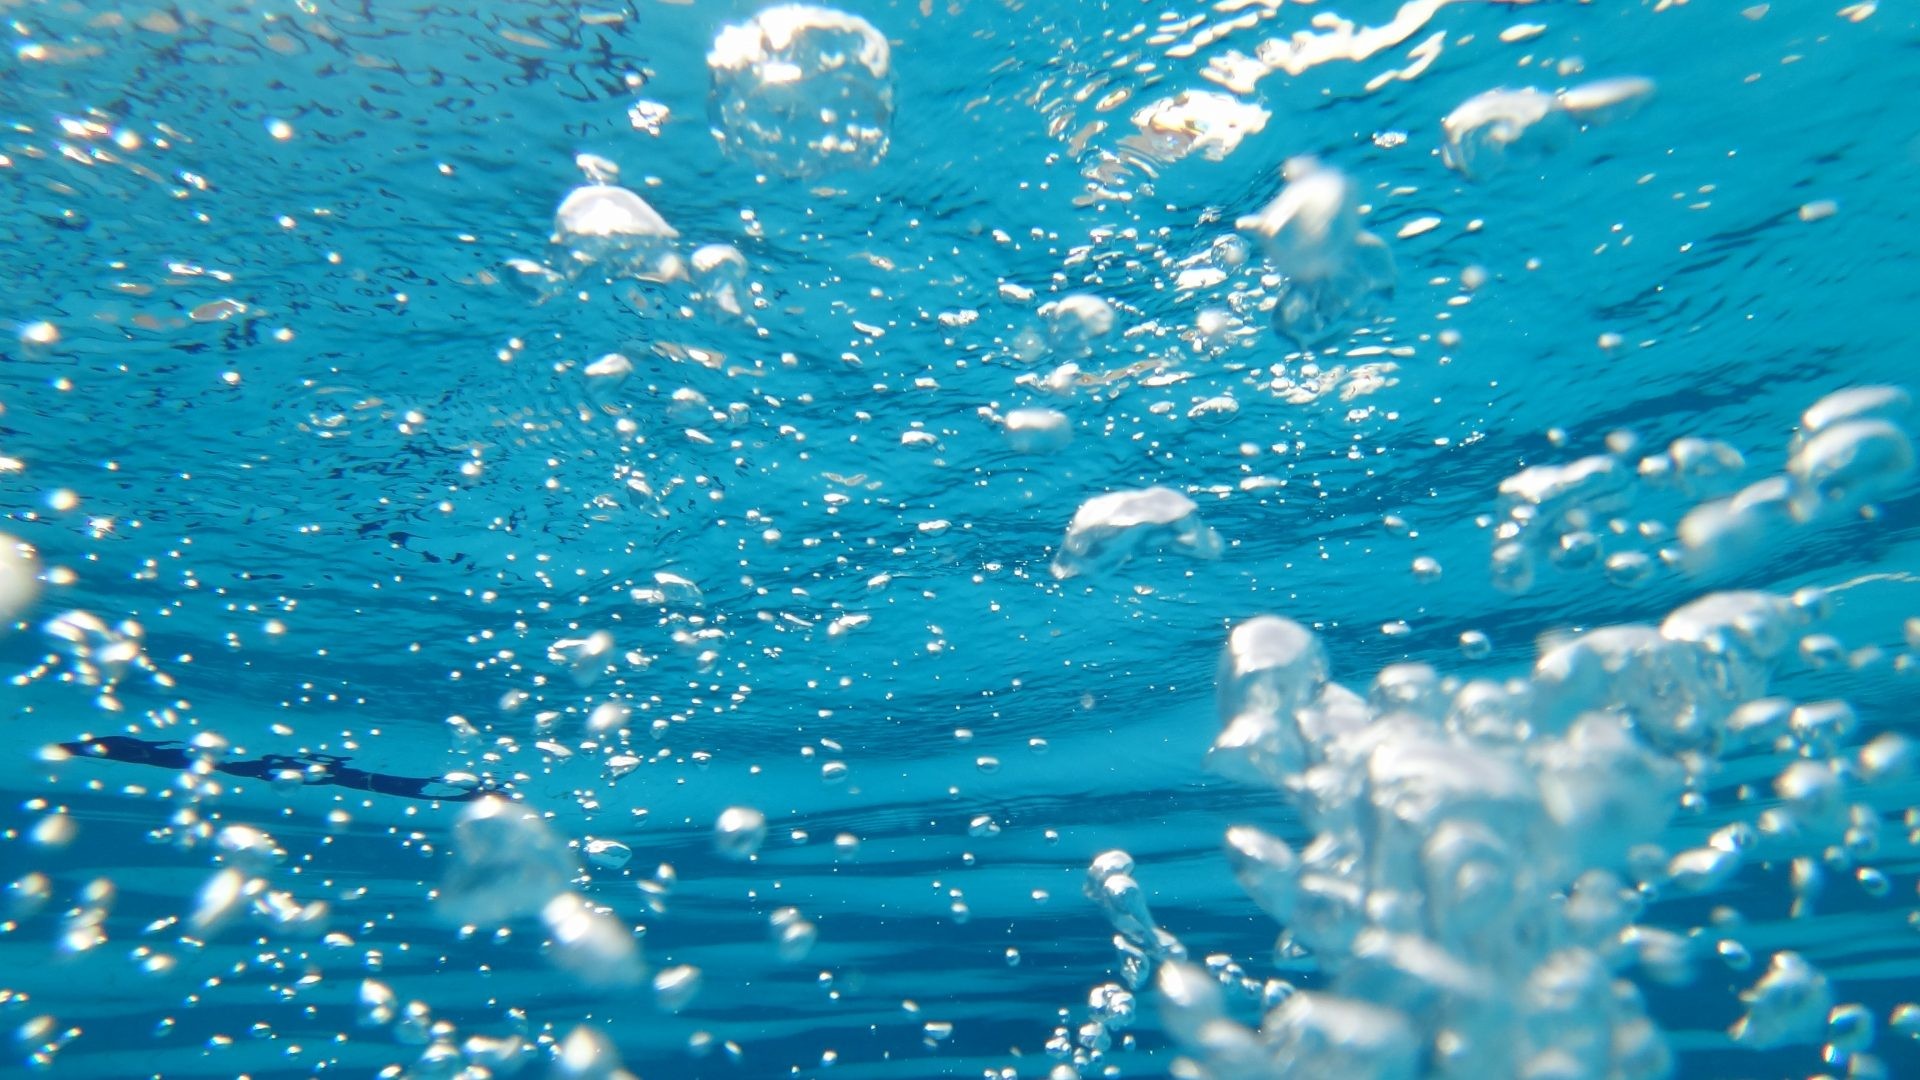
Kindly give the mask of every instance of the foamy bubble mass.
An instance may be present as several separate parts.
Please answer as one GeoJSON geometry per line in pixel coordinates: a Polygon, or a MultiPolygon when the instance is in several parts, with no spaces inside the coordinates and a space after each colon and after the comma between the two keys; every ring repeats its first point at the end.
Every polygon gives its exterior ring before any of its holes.
{"type": "MultiPolygon", "coordinates": [[[[1089,870],[1090,889],[1118,930],[1137,986],[1155,960],[1168,1029],[1188,1045],[1208,1077],[1320,1076],[1337,1069],[1368,1076],[1662,1077],[1674,1071],[1674,1056],[1627,972],[1667,984],[1692,984],[1707,943],[1724,955],[1748,955],[1729,929],[1702,943],[1638,921],[1664,888],[1709,892],[1745,862],[1801,864],[1812,852],[1871,851],[1857,835],[1875,815],[1861,799],[1888,777],[1880,768],[1855,769],[1845,749],[1853,720],[1840,703],[1804,708],[1761,737],[1750,712],[1767,701],[1769,670],[1808,616],[1805,602],[1752,592],[1710,594],[1675,611],[1659,626],[1594,629],[1541,653],[1530,678],[1501,690],[1509,705],[1492,714],[1474,685],[1415,664],[1382,669],[1365,697],[1333,681],[1315,633],[1288,619],[1265,615],[1234,627],[1220,661],[1220,733],[1208,758],[1216,772],[1278,791],[1312,833],[1300,849],[1248,825],[1227,829],[1226,848],[1240,886],[1283,927],[1278,950],[1312,956],[1325,988],[1286,992],[1255,1030],[1235,1021],[1210,979],[1148,912],[1125,852],[1102,854],[1089,870]],[[1782,805],[1715,831],[1702,846],[1666,856],[1658,842],[1684,798],[1721,769],[1723,750],[1769,745],[1803,754],[1772,781],[1782,805]]],[[[1862,1023],[1833,1005],[1829,981],[1800,955],[1782,950],[1741,998],[1746,1010],[1728,1029],[1735,1042],[1762,1049],[1832,1038],[1829,1057],[1863,1050],[1867,1040],[1836,1032],[1862,1023]]]]}

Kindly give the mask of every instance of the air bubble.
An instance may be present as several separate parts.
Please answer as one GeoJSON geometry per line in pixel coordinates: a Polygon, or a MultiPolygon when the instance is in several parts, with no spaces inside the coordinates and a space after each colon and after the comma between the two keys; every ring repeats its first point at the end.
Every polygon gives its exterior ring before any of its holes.
{"type": "Polygon", "coordinates": [[[541,911],[555,895],[566,890],[580,868],[570,852],[533,810],[489,795],[471,804],[454,828],[452,848],[453,860],[440,889],[439,904],[442,918],[457,924],[500,925],[541,911]]]}
{"type": "Polygon", "coordinates": [[[1392,295],[1394,276],[1393,260],[1383,240],[1359,225],[1358,196],[1348,176],[1311,158],[1295,158],[1286,164],[1286,187],[1259,214],[1239,219],[1236,227],[1258,239],[1273,266],[1283,278],[1273,316],[1276,329],[1303,347],[1312,347],[1342,335],[1353,320],[1369,317],[1392,295]]]}
{"type": "Polygon", "coordinates": [[[1072,441],[1072,428],[1070,420],[1064,413],[1049,408],[1025,408],[1009,411],[1004,418],[1003,425],[1009,447],[1020,453],[1036,453],[1056,451],[1064,448],[1072,441]]]}
{"type": "Polygon", "coordinates": [[[1163,486],[1141,490],[1116,492],[1089,499],[1076,512],[1052,564],[1052,573],[1059,579],[1112,572],[1140,555],[1161,551],[1176,552],[1203,559],[1218,557],[1224,546],[1220,536],[1200,519],[1197,505],[1185,495],[1163,486]]]}
{"type": "Polygon", "coordinates": [[[735,806],[724,810],[715,821],[714,833],[716,850],[726,857],[737,860],[745,860],[754,856],[764,842],[767,826],[764,814],[755,809],[735,806]]]}
{"type": "Polygon", "coordinates": [[[605,264],[611,272],[650,277],[671,276],[673,243],[679,234],[642,198],[630,190],[613,185],[593,183],[576,188],[567,195],[555,213],[552,241],[565,247],[572,259],[581,264],[605,264]]]}
{"type": "Polygon", "coordinates": [[[1565,142],[1570,128],[1554,96],[1533,88],[1488,91],[1466,100],[1441,121],[1445,140],[1442,157],[1448,166],[1469,177],[1483,178],[1499,171],[1533,161],[1565,142]]]}
{"type": "Polygon", "coordinates": [[[873,167],[887,153],[894,95],[888,41],[873,25],[858,16],[806,4],[783,4],[766,9],[743,24],[726,26],[715,39],[706,59],[712,81],[709,104],[714,133],[724,151],[744,158],[759,168],[787,176],[812,177],[839,169],[873,167]]]}

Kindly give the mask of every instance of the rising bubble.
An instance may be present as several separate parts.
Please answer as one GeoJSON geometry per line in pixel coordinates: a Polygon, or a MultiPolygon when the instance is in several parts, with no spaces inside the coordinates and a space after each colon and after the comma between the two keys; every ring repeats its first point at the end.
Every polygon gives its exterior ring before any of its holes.
{"type": "Polygon", "coordinates": [[[826,8],[801,4],[786,4],[770,7],[745,23],[725,27],[715,39],[707,57],[711,80],[710,108],[714,133],[723,149],[767,171],[807,178],[839,169],[873,167],[887,154],[893,103],[893,84],[888,43],[883,35],[863,18],[826,8]]]}

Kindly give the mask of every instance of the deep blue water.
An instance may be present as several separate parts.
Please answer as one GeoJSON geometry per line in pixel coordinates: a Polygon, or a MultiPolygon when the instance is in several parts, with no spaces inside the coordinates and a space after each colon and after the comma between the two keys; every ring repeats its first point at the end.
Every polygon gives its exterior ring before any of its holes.
{"type": "MultiPolygon", "coordinates": [[[[1255,980],[1363,997],[1333,958],[1276,956],[1278,925],[1237,886],[1221,832],[1253,823],[1303,849],[1316,832],[1294,799],[1208,768],[1221,651],[1234,624],[1272,613],[1316,631],[1335,679],[1364,697],[1381,667],[1416,661],[1464,679],[1520,679],[1566,633],[1648,623],[1713,590],[1829,591],[1770,665],[1769,695],[1852,705],[1848,732],[1693,757],[1704,803],[1635,837],[1675,853],[1781,802],[1769,785],[1792,760],[1857,762],[1859,746],[1912,726],[1920,547],[1910,405],[1887,414],[1907,450],[1803,523],[1781,517],[1708,565],[1675,532],[1689,508],[1787,470],[1803,410],[1834,390],[1919,383],[1920,19],[1907,4],[1351,1],[1194,4],[844,0],[890,43],[891,106],[883,151],[757,161],[715,134],[714,36],[761,6],[726,2],[188,3],[15,3],[0,91],[6,334],[0,336],[0,532],[32,548],[0,571],[7,747],[0,751],[0,1076],[451,1076],[483,1059],[465,1038],[522,1036],[521,1075],[579,1075],[553,1047],[586,1024],[640,1077],[775,1076],[1169,1075],[1207,1057],[1167,1029],[1150,979],[1098,1058],[1049,1055],[1047,1040],[1089,1021],[1089,990],[1124,978],[1109,918],[1081,893],[1090,859],[1123,848],[1155,921],[1197,963],[1225,954],[1255,980]],[[1634,480],[1586,522],[1607,554],[1645,553],[1645,579],[1544,555],[1527,590],[1496,589],[1489,558],[1519,470],[1611,453],[1626,476],[1685,436],[1720,440],[1744,457],[1732,476],[1634,480]],[[1306,352],[1261,307],[1313,275],[1236,223],[1269,205],[1302,154],[1345,176],[1347,214],[1391,251],[1392,288],[1331,285],[1337,323],[1306,352]],[[1556,105],[1493,169],[1449,169],[1442,118],[1485,90],[1573,88],[1633,76],[1653,87],[1606,111],[1556,105]],[[1129,559],[1060,578],[1077,509],[1098,495],[1156,487],[1184,494],[1219,548],[1149,535],[1129,559]],[[555,234],[555,207],[587,179],[579,155],[597,155],[678,233],[648,248],[649,273],[555,234]],[[1220,93],[1267,115],[1221,158],[1146,149],[1137,114],[1186,90],[1220,93]],[[572,971],[535,912],[568,888],[633,930],[646,970],[572,971]],[[548,816],[462,880],[479,841],[455,830],[483,788],[548,816]],[[621,842],[633,860],[559,889],[537,846],[621,842]],[[745,862],[716,851],[714,819],[734,805],[765,814],[766,842],[745,862]],[[363,979],[450,1026],[362,1024],[363,979]],[[732,244],[745,267],[728,310],[695,250],[732,244]],[[783,958],[768,920],[789,905],[818,930],[810,952],[783,958]],[[1065,431],[1026,448],[1005,429],[1013,409],[1054,409],[1065,431]],[[487,890],[519,898],[502,937],[457,904],[487,890]],[[694,965],[701,987],[676,1013],[656,999],[654,973],[694,965]],[[1084,294],[1108,306],[1112,328],[1091,335],[1047,305],[1084,294]],[[238,824],[270,832],[277,857],[224,850],[213,834],[238,824]],[[577,666],[550,649],[600,632],[612,649],[577,666]],[[139,739],[114,756],[47,752],[112,734],[139,739]],[[1246,87],[1222,85],[1232,57],[1275,67],[1246,87]],[[221,910],[205,889],[245,879],[252,894],[221,910]],[[275,917],[274,891],[326,915],[275,917]],[[592,710],[612,701],[631,716],[596,732],[592,710]],[[618,352],[625,377],[585,370],[618,352]]],[[[1912,778],[1850,778],[1844,802],[1880,824],[1878,848],[1831,861],[1812,909],[1792,918],[1791,859],[1839,842],[1813,826],[1697,896],[1649,874],[1644,925],[1693,936],[1693,977],[1675,987],[1622,960],[1683,1077],[1846,1075],[1825,1020],[1774,1048],[1737,1045],[1726,1032],[1773,951],[1797,951],[1880,1028],[1855,1074],[1920,1076],[1920,1048],[1890,1020],[1920,974],[1912,778]],[[1715,955],[1724,936],[1752,951],[1748,971],[1715,955]]],[[[1281,1051],[1247,1075],[1326,1075],[1281,1051]]],[[[1228,993],[1227,1015],[1257,1027],[1260,1001],[1228,993]]],[[[1613,671],[1588,696],[1599,711],[1633,674],[1613,671]]],[[[1415,1074],[1444,1075],[1424,1027],[1415,1074]]],[[[1519,862],[1564,870],[1551,843],[1519,862]]]]}

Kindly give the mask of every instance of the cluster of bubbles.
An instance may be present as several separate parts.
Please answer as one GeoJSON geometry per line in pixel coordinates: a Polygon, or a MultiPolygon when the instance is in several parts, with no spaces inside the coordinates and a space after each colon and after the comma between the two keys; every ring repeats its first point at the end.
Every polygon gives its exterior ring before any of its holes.
{"type": "Polygon", "coordinates": [[[1914,472],[1914,449],[1905,428],[1912,410],[1911,396],[1902,388],[1880,386],[1845,389],[1821,399],[1804,412],[1783,472],[1748,481],[1746,455],[1725,441],[1694,436],[1677,438],[1663,452],[1632,459],[1637,440],[1622,432],[1609,439],[1612,450],[1563,464],[1531,466],[1500,482],[1501,518],[1494,527],[1491,562],[1494,585],[1514,594],[1532,589],[1543,562],[1569,571],[1599,566],[1612,583],[1633,588],[1664,569],[1700,575],[1739,566],[1789,529],[1844,519],[1871,509],[1875,501],[1898,490],[1914,472]],[[1676,524],[1644,512],[1646,501],[1666,493],[1691,501],[1676,524]]]}
{"type": "Polygon", "coordinates": [[[1906,428],[1912,417],[1912,399],[1903,388],[1882,386],[1847,389],[1825,397],[1804,412],[1783,473],[1755,481],[1730,496],[1699,504],[1682,519],[1676,532],[1695,565],[1724,564],[1751,554],[1766,536],[1782,528],[1827,522],[1867,510],[1878,500],[1899,490],[1913,473],[1916,455],[1906,428]]]}
{"type": "MultiPolygon", "coordinates": [[[[638,943],[644,929],[627,925],[609,908],[588,899],[594,869],[621,874],[634,856],[628,845],[608,839],[564,840],[541,814],[518,802],[490,794],[472,802],[453,829],[450,861],[436,894],[437,914],[467,939],[485,932],[504,942],[523,924],[536,924],[543,934],[548,962],[578,985],[603,992],[641,985],[649,972],[638,943]]],[[[461,1034],[452,1022],[435,1018],[425,1001],[401,1002],[390,985],[369,978],[360,987],[361,1019],[364,1026],[391,1028],[397,1041],[424,1047],[406,1074],[415,1077],[505,1075],[538,1061],[548,1061],[553,1076],[608,1078],[627,1076],[610,1041],[599,1030],[583,1026],[558,1039],[551,1031],[533,1032],[523,1010],[510,1010],[513,1029],[503,1035],[461,1034]]],[[[650,982],[655,1004],[665,1012],[680,1012],[699,994],[703,973],[694,965],[678,964],[655,971],[650,982]]],[[[662,916],[678,874],[664,863],[637,885],[649,911],[662,916]]]]}
{"type": "MultiPolygon", "coordinates": [[[[588,181],[566,193],[555,212],[550,240],[555,256],[545,260],[513,257],[503,265],[504,276],[537,303],[547,303],[570,289],[599,282],[627,287],[623,298],[644,313],[666,307],[697,309],[723,319],[750,319],[756,298],[748,282],[746,257],[731,244],[715,243],[684,250],[677,230],[640,194],[618,184],[619,167],[598,155],[582,154],[575,160],[588,181]]],[[[631,362],[618,354],[609,354],[583,369],[592,378],[617,381],[632,372],[631,362]]]]}
{"type": "MultiPolygon", "coordinates": [[[[1738,973],[1755,964],[1732,912],[1688,936],[1641,921],[1648,904],[1664,895],[1710,893],[1747,866],[1789,866],[1795,916],[1808,914],[1830,872],[1849,873],[1868,898],[1887,895],[1888,875],[1870,865],[1881,823],[1871,792],[1911,779],[1916,763],[1912,740],[1890,731],[1859,745],[1855,712],[1842,700],[1795,702],[1769,695],[1770,675],[1828,612],[1825,593],[1809,588],[1789,597],[1751,591],[1713,593],[1679,607],[1657,625],[1611,626],[1545,640],[1527,678],[1463,680],[1411,662],[1383,668],[1363,694],[1334,681],[1325,647],[1313,631],[1284,617],[1258,616],[1232,628],[1218,668],[1219,733],[1207,755],[1213,771],[1279,793],[1312,835],[1302,848],[1249,825],[1228,828],[1224,844],[1239,884],[1283,928],[1274,951],[1283,963],[1308,963],[1326,980],[1323,990],[1252,979],[1226,956],[1192,964],[1182,943],[1153,919],[1129,855],[1108,851],[1090,864],[1086,892],[1110,920],[1128,985],[1140,988],[1155,970],[1163,1025],[1189,1052],[1174,1074],[1220,1080],[1274,1076],[1656,1078],[1672,1074],[1675,1058],[1630,974],[1661,985],[1692,986],[1709,956],[1738,973]],[[1750,784],[1703,842],[1674,852],[1661,845],[1676,814],[1706,816],[1710,784],[1735,757],[1778,763],[1765,800],[1750,784]],[[1257,1027],[1236,1018],[1250,1008],[1262,1014],[1257,1027]]],[[[1904,434],[1891,420],[1909,407],[1903,390],[1868,387],[1826,397],[1807,411],[1778,500],[1809,518],[1888,492],[1913,466],[1904,434]]],[[[1801,953],[1779,950],[1738,997],[1745,1010],[1727,1031],[1733,1043],[1755,1049],[1819,1043],[1826,1061],[1860,1078],[1888,1075],[1872,1051],[1875,1021],[1863,1004],[1837,1003],[1832,983],[1801,953]]],[[[1570,491],[1597,514],[1619,499],[1618,465],[1609,458],[1503,485],[1505,495],[1531,494],[1518,521],[1568,523],[1570,491]]],[[[1096,1065],[1132,1012],[1116,1022],[1095,1010],[1074,1038],[1063,1028],[1050,1045],[1066,1077],[1096,1065]]],[[[1913,1028],[1917,1007],[1903,1003],[1888,1018],[1895,1031],[1913,1028]]]]}
{"type": "MultiPolygon", "coordinates": [[[[1279,790],[1315,833],[1300,850],[1251,826],[1227,831],[1227,852],[1246,891],[1285,928],[1277,953],[1313,960],[1330,979],[1324,992],[1247,979],[1231,962],[1189,963],[1182,943],[1155,922],[1125,853],[1105,853],[1090,867],[1086,890],[1113,923],[1125,981],[1093,988],[1083,1025],[1058,1031],[1048,1049],[1084,1068],[1131,1034],[1138,990],[1157,969],[1163,1024],[1192,1054],[1186,1067],[1216,1078],[1271,1075],[1657,1077],[1672,1071],[1672,1056],[1627,973],[1685,986],[1707,950],[1743,972],[1753,960],[1728,925],[1702,943],[1637,921],[1662,890],[1711,891],[1748,863],[1790,861],[1801,902],[1812,903],[1825,868],[1871,852],[1872,813],[1849,792],[1907,774],[1911,751],[1898,736],[1848,749],[1853,717],[1841,703],[1790,704],[1767,696],[1767,669],[1819,614],[1820,597],[1723,592],[1677,610],[1656,627],[1610,627],[1546,645],[1529,679],[1463,682],[1413,664],[1382,671],[1365,697],[1334,683],[1315,635],[1289,620],[1259,618],[1234,629],[1222,667],[1222,733],[1209,759],[1225,774],[1279,790]],[[1657,845],[1676,808],[1693,806],[1721,756],[1760,747],[1801,756],[1771,783],[1781,807],[1716,830],[1706,844],[1671,853],[1657,845]],[[1257,1029],[1232,1018],[1248,1002],[1266,1013],[1257,1029]]],[[[1550,538],[1567,566],[1590,556],[1623,583],[1640,579],[1644,565],[1578,535],[1632,506],[1635,485],[1671,484],[1704,502],[1677,531],[1683,548],[1722,550],[1728,525],[1773,525],[1755,509],[1803,523],[1862,507],[1908,475],[1912,451],[1897,423],[1905,395],[1877,389],[1836,396],[1810,409],[1785,474],[1726,496],[1745,459],[1725,442],[1685,438],[1635,470],[1613,456],[1525,474],[1502,486],[1508,516],[1528,538],[1550,538]]],[[[710,56],[716,136],[726,151],[770,171],[801,178],[880,161],[893,100],[884,39],[861,19],[793,5],[725,30],[710,56]]],[[[1384,241],[1364,228],[1353,181],[1328,165],[1290,162],[1280,196],[1238,227],[1261,245],[1278,277],[1274,326],[1302,347],[1325,344],[1390,297],[1395,273],[1384,241]]],[[[1469,101],[1445,120],[1448,164],[1476,178],[1577,125],[1606,119],[1649,95],[1645,80],[1616,80],[1563,92],[1499,91],[1469,101]]],[[[1215,558],[1223,545],[1185,494],[1157,487],[1095,496],[1076,512],[1051,568],[1057,578],[1104,574],[1149,551],[1215,558]]],[[[1829,981],[1803,956],[1782,950],[1753,979],[1731,1037],[1755,1049],[1826,1040],[1828,1059],[1873,1076],[1872,1017],[1835,999],[1829,981]]],[[[555,227],[576,262],[671,278],[654,259],[676,236],[636,195],[615,187],[621,228],[555,227]]],[[[1213,103],[1183,95],[1135,118],[1162,160],[1223,156],[1260,123],[1234,116],[1213,127],[1194,119],[1213,103]]],[[[1040,352],[1060,358],[1090,358],[1112,338],[1117,312],[1102,298],[1077,293],[1041,306],[1040,352]]],[[[994,417],[1016,451],[1047,452],[1071,439],[1071,422],[1059,410],[1029,407],[994,417]]],[[[765,837],[765,815],[737,806],[715,821],[714,846],[726,858],[752,860],[765,837]]],[[[803,960],[817,935],[796,907],[771,913],[768,932],[783,960],[803,960]]],[[[540,911],[557,946],[588,935],[559,921],[590,910],[576,893],[540,886],[540,911]]],[[[656,999],[671,1010],[698,986],[698,969],[682,966],[655,978],[656,999]]],[[[586,638],[555,646],[577,670],[595,668],[605,650],[586,638]]],[[[744,259],[703,252],[706,264],[744,273],[744,259]]],[[[950,1036],[952,1025],[927,1024],[929,1046],[950,1036]]],[[[609,356],[598,375],[630,371],[609,356]]]]}
{"type": "MultiPolygon", "coordinates": [[[[151,843],[206,855],[215,866],[194,891],[186,912],[149,923],[126,954],[133,969],[146,978],[163,979],[192,970],[195,958],[216,936],[249,937],[263,948],[276,939],[294,950],[350,948],[354,940],[338,927],[332,902],[323,898],[303,897],[283,881],[292,861],[284,847],[260,827],[227,820],[217,805],[225,790],[219,769],[232,748],[222,736],[202,730],[185,743],[183,767],[165,794],[174,808],[166,823],[147,832],[151,843]],[[165,929],[178,931],[173,945],[157,934],[165,929]]],[[[83,957],[110,952],[112,922],[122,889],[105,876],[92,879],[75,893],[75,902],[60,914],[54,936],[54,956],[63,963],[79,964],[83,957]]],[[[47,874],[33,870],[10,881],[5,889],[2,926],[11,931],[45,911],[54,899],[54,882],[47,874]]],[[[42,815],[24,837],[41,850],[83,847],[81,821],[64,807],[48,807],[44,799],[31,799],[24,808],[42,815]]],[[[80,1030],[57,1031],[51,1014],[29,1019],[17,1032],[28,1062],[39,1068],[53,1068],[58,1053],[80,1030]]],[[[39,760],[57,765],[72,756],[65,746],[43,748],[39,760]]],[[[68,625],[85,622],[70,613],[56,619],[68,625]]],[[[9,1003],[16,1006],[26,1001],[22,995],[9,1003]]]]}
{"type": "MultiPolygon", "coordinates": [[[[1699,944],[1637,920],[1661,889],[1709,890],[1749,861],[1812,863],[1813,852],[1857,848],[1866,817],[1844,792],[1904,773],[1911,751],[1895,736],[1844,756],[1851,715],[1842,707],[1790,706],[1765,696],[1768,666],[1818,613],[1818,597],[1725,592],[1678,609],[1657,627],[1609,627],[1546,645],[1529,679],[1460,681],[1418,664],[1386,668],[1365,696],[1332,682],[1324,647],[1305,626],[1267,616],[1232,630],[1219,676],[1222,729],[1208,760],[1222,774],[1280,791],[1315,835],[1301,850],[1250,825],[1227,830],[1227,849],[1242,887],[1284,927],[1277,955],[1310,959],[1329,979],[1327,990],[1301,991],[1282,979],[1254,980],[1224,956],[1193,965],[1180,941],[1155,921],[1124,851],[1094,859],[1085,891],[1112,922],[1124,981],[1094,987],[1081,1026],[1059,1029],[1047,1046],[1068,1074],[1097,1065],[1136,1021],[1135,994],[1156,972],[1164,1026],[1192,1055],[1184,1067],[1217,1080],[1275,1075],[1662,1077],[1674,1059],[1627,971],[1672,984],[1690,981],[1699,944]],[[1774,779],[1783,807],[1718,830],[1704,846],[1670,854],[1656,844],[1677,807],[1696,799],[1722,753],[1779,746],[1805,756],[1774,779]],[[1258,1029],[1234,1018],[1249,1003],[1266,1012],[1258,1029]]],[[[1728,444],[1690,437],[1635,469],[1617,453],[1523,471],[1500,485],[1506,519],[1496,530],[1495,583],[1524,592],[1538,553],[1566,566],[1598,561],[1623,584],[1645,579],[1653,562],[1641,552],[1605,552],[1601,535],[1626,532],[1638,485],[1669,484],[1708,501],[1679,528],[1683,548],[1711,548],[1763,503],[1802,521],[1860,506],[1907,475],[1913,454],[1896,422],[1905,394],[1877,389],[1835,396],[1810,409],[1786,475],[1726,496],[1745,459],[1728,444]]],[[[875,165],[886,155],[894,100],[887,40],[864,19],[807,5],[780,5],[719,33],[709,54],[713,132],[725,152],[767,172],[798,179],[875,165]]],[[[539,918],[555,964],[590,985],[630,985],[646,974],[632,932],[578,891],[579,859],[533,813],[487,798],[462,818],[440,911],[468,929],[539,918]]],[[[1276,330],[1303,350],[1325,345],[1381,311],[1396,283],[1388,245],[1366,227],[1356,182],[1331,165],[1294,158],[1273,201],[1236,225],[1264,254],[1273,279],[1264,301],[1276,330]]],[[[744,256],[720,244],[681,255],[677,231],[597,159],[554,217],[559,263],[515,266],[548,297],[588,274],[657,284],[693,280],[697,295],[737,317],[749,305],[744,256]]],[[[1652,94],[1648,80],[1619,78],[1561,91],[1495,90],[1466,101],[1443,120],[1446,164],[1476,179],[1560,143],[1571,130],[1627,113],[1652,94]]],[[[1055,578],[1101,577],[1146,554],[1217,558],[1225,545],[1188,496],[1164,486],[1093,496],[1076,511],[1051,565],[1055,578]]],[[[1759,1048],[1831,1037],[1833,1053],[1870,1073],[1873,1059],[1821,974],[1794,952],[1778,952],[1748,992],[1734,1038],[1759,1048]]],[[[1219,161],[1266,125],[1266,112],[1196,90],[1142,107],[1126,148],[1137,162],[1219,161]]],[[[1113,336],[1119,313],[1099,296],[1072,293],[1044,303],[1016,354],[1062,362],[1037,388],[1070,389],[1113,336]]],[[[988,415],[1017,453],[1055,452],[1073,438],[1065,412],[1032,406],[988,415]]],[[[714,822],[714,850],[732,861],[755,860],[767,833],[765,814],[736,805],[714,822]]],[[[556,641],[549,656],[587,687],[615,660],[610,635],[556,641]]],[[[771,912],[768,931],[781,960],[804,960],[818,936],[813,924],[790,905],[771,912]]],[[[700,971],[683,964],[653,978],[659,1006],[677,1012],[698,990],[700,971]]],[[[610,841],[589,842],[589,863],[621,867],[632,852],[610,841]]],[[[619,380],[633,363],[611,353],[583,369],[590,378],[619,380]]],[[[1247,244],[1231,237],[1219,262],[1244,265],[1247,244]]],[[[1729,929],[1714,945],[1722,957],[1747,955],[1729,929]]],[[[566,1043],[583,1061],[601,1054],[582,1034],[566,1043]]],[[[615,777],[641,764],[631,755],[609,759],[615,777]]]]}
{"type": "Polygon", "coordinates": [[[359,1026],[387,1031],[400,1044],[421,1048],[418,1056],[407,1069],[391,1066],[380,1074],[430,1080],[519,1075],[531,1068],[564,1080],[634,1080],[634,1074],[623,1068],[618,1050],[601,1030],[582,1023],[560,1037],[551,1030],[536,1030],[524,1009],[508,1009],[508,1028],[501,1034],[463,1033],[453,1021],[433,1015],[431,1005],[420,999],[403,1000],[388,983],[370,978],[362,980],[357,998],[359,1026]]]}
{"type": "MultiPolygon", "coordinates": [[[[724,151],[761,169],[792,179],[876,166],[887,153],[894,101],[889,44],[876,28],[860,17],[802,3],[771,6],[743,24],[726,26],[718,33],[708,54],[712,132],[724,151]]],[[[578,159],[590,182],[569,191],[556,210],[551,241],[561,254],[557,262],[518,258],[506,262],[507,276],[545,303],[584,277],[647,283],[690,282],[692,299],[721,314],[740,317],[748,305],[745,256],[729,244],[706,245],[684,256],[678,246],[679,233],[639,193],[618,184],[618,166],[592,154],[578,159]]],[[[630,368],[604,368],[591,374],[625,374],[630,368]]]]}

